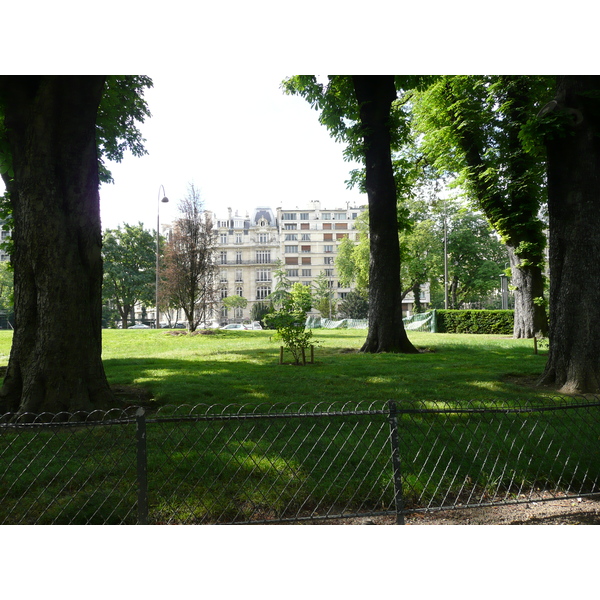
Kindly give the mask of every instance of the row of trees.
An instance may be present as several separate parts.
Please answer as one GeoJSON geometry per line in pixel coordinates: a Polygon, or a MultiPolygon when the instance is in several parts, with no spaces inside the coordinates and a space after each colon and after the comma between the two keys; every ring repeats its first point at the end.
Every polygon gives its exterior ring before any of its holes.
{"type": "Polygon", "coordinates": [[[287,92],[304,96],[320,113],[320,119],[335,138],[346,142],[345,156],[364,159],[364,172],[354,173],[349,183],[362,185],[369,195],[370,228],[370,330],[363,351],[416,351],[404,335],[401,319],[393,311],[400,301],[400,253],[397,230],[406,228],[407,212],[401,201],[407,198],[416,181],[431,174],[434,181],[448,177],[465,190],[504,242],[508,252],[515,295],[515,337],[550,336],[550,357],[541,381],[567,391],[600,391],[600,335],[587,316],[598,306],[598,245],[600,241],[599,190],[600,76],[529,77],[525,76],[414,77],[384,76],[331,76],[323,83],[314,76],[294,76],[282,83],[287,92]],[[546,241],[541,214],[546,198],[549,230],[550,308],[549,328],[544,294],[543,260],[546,241]],[[390,326],[387,334],[382,328],[384,315],[390,326]]]}
{"type": "MultiPolygon", "coordinates": [[[[203,209],[203,204],[199,190],[191,183],[186,195],[179,203],[179,214],[167,239],[160,236],[158,249],[161,260],[159,288],[159,307],[169,320],[171,310],[182,311],[191,331],[210,318],[219,300],[217,274],[215,259],[215,240],[211,220],[203,209]]],[[[124,328],[128,327],[133,308],[138,304],[153,306],[156,302],[156,232],[148,232],[140,223],[134,226],[127,224],[114,230],[105,230],[103,238],[104,274],[103,289],[103,300],[115,307],[124,328]]]]}
{"type": "MultiPolygon", "coordinates": [[[[297,76],[285,82],[286,91],[303,95],[321,112],[321,120],[336,138],[346,141],[346,155],[364,161],[364,172],[353,179],[365,188],[369,202],[369,331],[363,351],[416,352],[402,326],[399,229],[406,221],[406,211],[397,202],[420,174],[410,165],[446,170],[448,174],[459,175],[484,214],[514,255],[517,307],[524,316],[520,336],[543,334],[546,321],[543,293],[536,274],[543,252],[538,200],[547,188],[550,241],[550,354],[543,381],[567,391],[600,391],[600,324],[593,318],[599,299],[600,187],[600,76],[562,76],[554,78],[502,77],[465,78],[377,76],[331,76],[324,85],[311,76],[297,76]],[[414,131],[422,131],[417,141],[429,139],[433,149],[414,160],[411,138],[414,131]],[[420,101],[422,119],[412,122],[412,110],[420,101]]],[[[99,181],[109,179],[103,159],[119,160],[127,148],[143,154],[143,141],[135,125],[149,115],[142,93],[152,82],[146,77],[67,76],[1,76],[0,81],[0,171],[6,186],[12,219],[16,325],[7,372],[0,394],[0,409],[38,412],[95,408],[114,402],[101,362],[102,271],[99,181]]]]}

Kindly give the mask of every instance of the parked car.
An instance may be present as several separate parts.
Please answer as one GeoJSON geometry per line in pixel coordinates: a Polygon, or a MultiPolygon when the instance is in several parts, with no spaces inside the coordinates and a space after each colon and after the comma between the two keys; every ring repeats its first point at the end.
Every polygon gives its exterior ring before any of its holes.
{"type": "Polygon", "coordinates": [[[147,325],[141,323],[129,327],[129,329],[150,329],[152,328],[147,325]]]}
{"type": "Polygon", "coordinates": [[[223,327],[220,328],[223,330],[235,330],[242,331],[246,330],[246,328],[243,324],[237,323],[233,323],[235,324],[229,324],[223,327]]]}
{"type": "Polygon", "coordinates": [[[256,321],[255,321],[250,324],[246,325],[246,328],[252,330],[262,330],[263,328],[260,322],[256,321]]]}

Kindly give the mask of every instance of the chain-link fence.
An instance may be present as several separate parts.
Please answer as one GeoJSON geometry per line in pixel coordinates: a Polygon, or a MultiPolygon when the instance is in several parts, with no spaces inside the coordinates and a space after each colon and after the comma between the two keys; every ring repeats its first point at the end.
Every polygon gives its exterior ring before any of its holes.
{"type": "Polygon", "coordinates": [[[294,406],[226,406],[164,407],[154,412],[142,408],[81,415],[43,415],[17,420],[10,414],[0,418],[0,523],[152,524],[173,523],[279,523],[395,514],[397,523],[404,523],[404,515],[415,512],[579,497],[600,493],[600,400],[548,399],[544,402],[511,404],[459,402],[448,405],[428,402],[294,406]]]}

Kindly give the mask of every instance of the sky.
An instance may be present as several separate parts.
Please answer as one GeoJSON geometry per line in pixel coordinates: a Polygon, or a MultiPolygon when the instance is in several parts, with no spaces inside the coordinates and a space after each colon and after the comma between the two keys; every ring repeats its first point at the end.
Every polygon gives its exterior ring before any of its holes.
{"type": "Polygon", "coordinates": [[[224,217],[229,207],[243,215],[259,206],[306,207],[310,200],[320,200],[324,208],[338,208],[367,203],[366,195],[347,188],[345,183],[356,164],[343,161],[343,144],[335,142],[318,120],[318,113],[303,98],[284,94],[280,87],[282,80],[293,73],[274,72],[266,74],[248,73],[233,77],[226,73],[184,78],[176,74],[149,74],[155,86],[144,94],[152,116],[140,125],[148,155],[139,158],[127,153],[121,163],[109,163],[115,184],[102,184],[100,191],[102,228],[114,228],[123,223],[136,224],[141,221],[147,229],[155,229],[158,209],[161,223],[169,222],[177,216],[178,203],[186,194],[191,182],[200,191],[205,207],[224,217]],[[163,197],[163,189],[170,203],[158,205],[159,196],[163,197]]]}

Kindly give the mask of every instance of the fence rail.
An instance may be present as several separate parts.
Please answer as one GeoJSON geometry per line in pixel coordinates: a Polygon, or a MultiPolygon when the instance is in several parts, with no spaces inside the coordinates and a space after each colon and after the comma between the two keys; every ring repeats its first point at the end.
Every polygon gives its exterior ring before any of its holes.
{"type": "Polygon", "coordinates": [[[450,405],[425,402],[352,403],[324,405],[196,406],[163,407],[153,412],[140,407],[121,411],[50,415],[3,415],[0,420],[0,523],[154,524],[173,523],[280,523],[394,514],[399,525],[409,513],[569,498],[600,494],[600,399],[549,399],[535,404],[525,401],[509,405],[487,402],[457,402],[450,405]]]}

